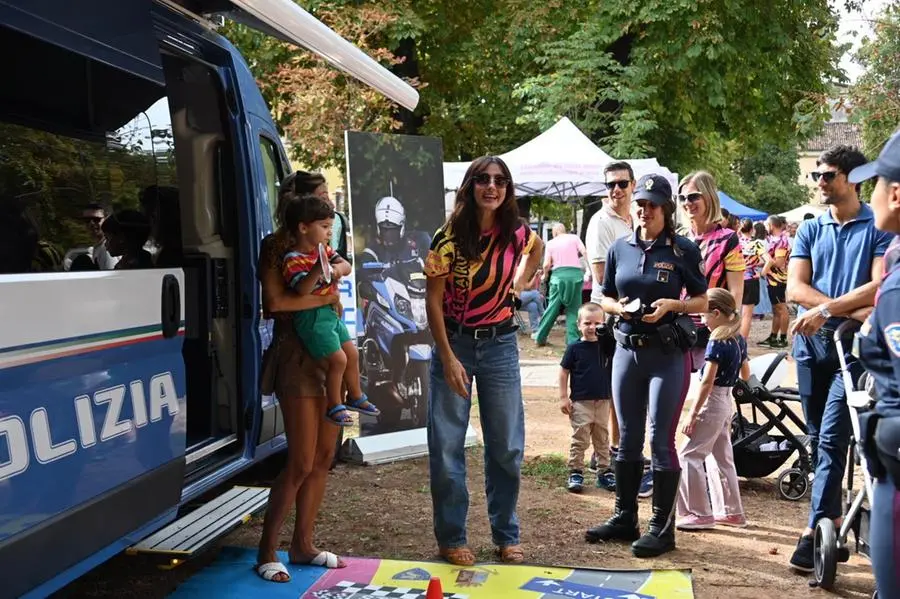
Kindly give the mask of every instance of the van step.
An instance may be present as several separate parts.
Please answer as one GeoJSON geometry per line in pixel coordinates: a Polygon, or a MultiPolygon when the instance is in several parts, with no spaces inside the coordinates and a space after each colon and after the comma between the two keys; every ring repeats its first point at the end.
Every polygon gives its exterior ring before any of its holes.
{"type": "Polygon", "coordinates": [[[268,500],[270,488],[261,487],[235,486],[225,493],[182,517],[133,546],[126,551],[129,555],[150,554],[170,556],[173,564],[190,557],[243,523],[247,522],[251,516],[265,507],[268,500]]]}

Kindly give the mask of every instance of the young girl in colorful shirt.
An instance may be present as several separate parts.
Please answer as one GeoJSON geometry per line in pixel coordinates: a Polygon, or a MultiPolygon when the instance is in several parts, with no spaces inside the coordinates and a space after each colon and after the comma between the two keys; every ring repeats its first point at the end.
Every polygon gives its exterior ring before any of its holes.
{"type": "Polygon", "coordinates": [[[703,317],[711,332],[705,355],[705,363],[701,372],[701,385],[699,395],[693,404],[682,431],[688,438],[679,455],[683,468],[676,508],[676,527],[683,530],[708,529],[718,524],[740,527],[746,526],[731,444],[730,429],[733,412],[732,389],[739,376],[744,379],[750,376],[746,342],[740,334],[740,318],[733,295],[725,289],[715,288],[708,291],[708,311],[703,317]],[[721,476],[707,478],[703,463],[710,454],[715,459],[721,476]],[[722,493],[709,492],[709,483],[722,485],[722,493]],[[718,505],[709,504],[712,496],[718,505]]]}

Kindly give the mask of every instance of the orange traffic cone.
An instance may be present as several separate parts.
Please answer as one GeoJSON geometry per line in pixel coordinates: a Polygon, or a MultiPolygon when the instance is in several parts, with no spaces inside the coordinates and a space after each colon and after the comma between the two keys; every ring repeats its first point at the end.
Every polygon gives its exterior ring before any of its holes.
{"type": "Polygon", "coordinates": [[[427,588],[425,599],[443,599],[444,595],[443,594],[440,578],[436,577],[432,577],[427,588]]]}

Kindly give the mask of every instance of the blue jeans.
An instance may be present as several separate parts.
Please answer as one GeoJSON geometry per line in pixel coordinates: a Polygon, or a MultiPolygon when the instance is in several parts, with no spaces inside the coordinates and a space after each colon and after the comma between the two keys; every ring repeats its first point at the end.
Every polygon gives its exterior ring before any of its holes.
{"type": "Polygon", "coordinates": [[[522,309],[527,311],[529,316],[529,325],[531,334],[536,332],[544,311],[544,299],[538,290],[527,290],[521,292],[520,297],[522,305],[522,309]]]}
{"type": "Polygon", "coordinates": [[[896,567],[900,560],[900,512],[900,492],[896,488],[892,479],[889,475],[874,482],[869,538],[872,564],[875,575],[879,597],[900,597],[900,570],[896,567]]]}
{"type": "MultiPolygon", "coordinates": [[[[524,409],[522,396],[517,335],[513,332],[490,339],[478,340],[462,334],[450,334],[451,349],[477,387],[478,403],[484,440],[485,482],[488,510],[493,542],[500,547],[519,544],[519,525],[516,509],[520,483],[520,469],[524,451],[524,409]]],[[[472,399],[461,397],[450,390],[445,380],[441,358],[435,353],[431,366],[431,395],[428,407],[427,428],[435,538],[442,549],[466,545],[466,521],[469,502],[464,446],[472,399]]]]}
{"type": "Polygon", "coordinates": [[[674,348],[666,351],[660,348],[629,349],[617,344],[612,361],[612,394],[620,431],[620,443],[616,457],[617,461],[630,462],[642,460],[648,408],[650,415],[652,468],[656,470],[679,470],[679,462],[675,442],[678,423],[690,382],[689,357],[683,352],[674,348]]]}
{"type": "MultiPolygon", "coordinates": [[[[811,504],[808,526],[814,528],[819,519],[826,518],[835,519],[842,515],[842,489],[851,432],[850,418],[837,350],[829,331],[824,330],[812,336],[795,336],[793,353],[797,364],[798,387],[812,449],[811,454],[815,471],[812,487],[811,504]]],[[[853,381],[857,380],[863,370],[858,361],[848,353],[846,357],[853,381]]],[[[845,349],[850,350],[850,341],[844,343],[845,349]]]]}

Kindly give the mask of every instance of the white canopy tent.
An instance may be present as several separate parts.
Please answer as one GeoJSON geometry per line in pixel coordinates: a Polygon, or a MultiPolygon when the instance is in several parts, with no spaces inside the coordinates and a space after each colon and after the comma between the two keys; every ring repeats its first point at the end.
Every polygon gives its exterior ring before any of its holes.
{"type": "MultiPolygon", "coordinates": [[[[597,146],[567,118],[563,117],[553,126],[525,144],[500,156],[509,167],[516,185],[518,196],[539,195],[555,197],[564,200],[600,194],[606,190],[603,169],[607,164],[616,160],[597,146]]],[[[632,167],[636,178],[649,173],[656,173],[667,177],[675,187],[676,175],[660,165],[655,158],[626,160],[632,167]]],[[[455,190],[460,186],[469,162],[444,163],[444,189],[455,190]]]]}
{"type": "Polygon", "coordinates": [[[807,204],[779,214],[788,220],[788,222],[802,222],[806,213],[810,213],[817,217],[823,214],[827,210],[827,206],[811,204],[807,204]]]}

